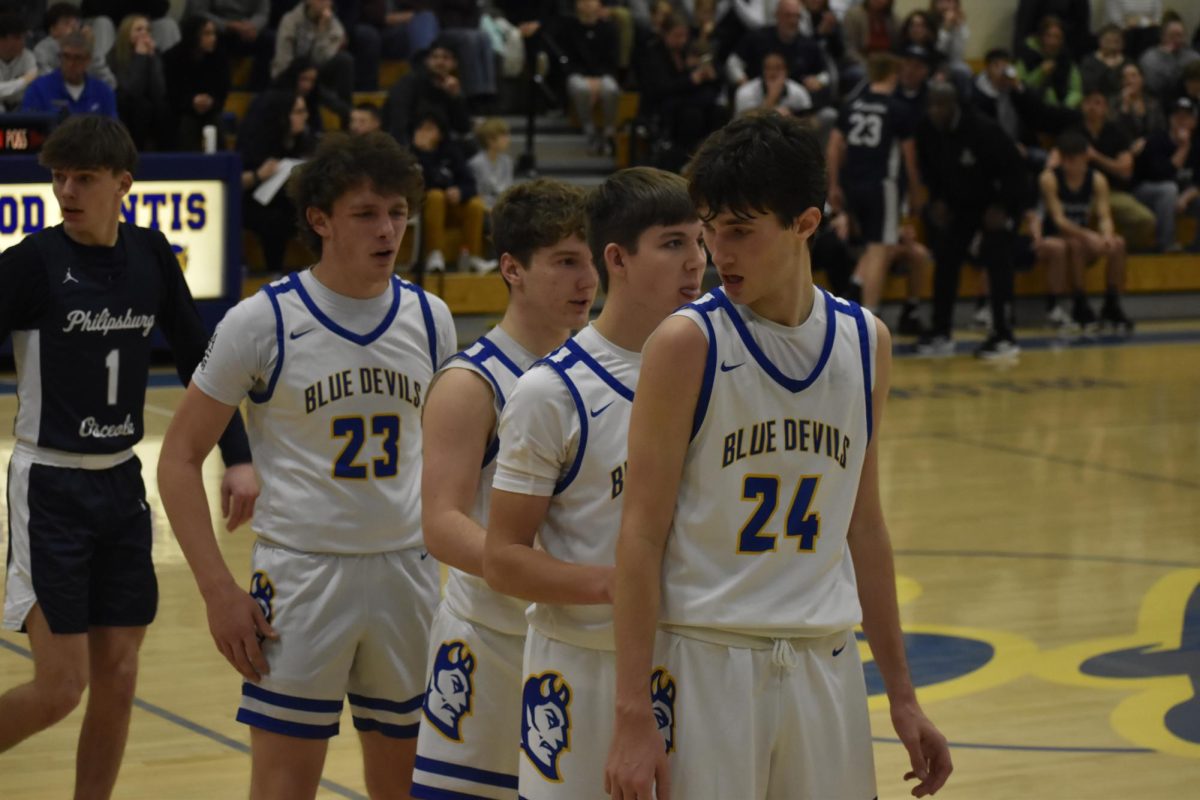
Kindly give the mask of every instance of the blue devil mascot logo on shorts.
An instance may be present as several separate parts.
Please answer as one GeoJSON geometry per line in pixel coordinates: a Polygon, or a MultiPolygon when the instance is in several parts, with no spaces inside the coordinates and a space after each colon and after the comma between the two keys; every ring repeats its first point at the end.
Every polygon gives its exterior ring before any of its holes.
{"type": "Polygon", "coordinates": [[[557,782],[561,780],[558,767],[558,759],[561,753],[569,749],[569,735],[570,721],[568,711],[571,695],[571,689],[562,676],[554,671],[528,677],[524,685],[522,704],[521,748],[532,763],[546,779],[557,782]]]}
{"type": "Polygon", "coordinates": [[[467,644],[456,640],[441,643],[435,657],[423,705],[425,717],[435,728],[452,741],[462,742],[461,723],[463,717],[471,714],[473,687],[472,676],[476,666],[476,661],[467,644]]]}
{"type": "Polygon", "coordinates": [[[273,599],[275,595],[275,587],[265,571],[259,570],[253,573],[249,594],[258,604],[267,622],[273,622],[273,599]]]}
{"type": "Polygon", "coordinates": [[[676,687],[674,679],[665,668],[660,667],[655,670],[650,680],[652,707],[657,726],[665,741],[666,752],[671,753],[674,749],[675,707],[676,687]]]}

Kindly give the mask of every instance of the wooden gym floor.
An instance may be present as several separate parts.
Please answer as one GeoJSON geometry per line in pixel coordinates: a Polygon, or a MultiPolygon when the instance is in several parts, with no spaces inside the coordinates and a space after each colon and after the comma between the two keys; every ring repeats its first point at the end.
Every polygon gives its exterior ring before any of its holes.
{"type": "MultiPolygon", "coordinates": [[[[962,357],[943,361],[897,360],[892,398],[883,429],[883,490],[897,558],[898,585],[913,670],[925,708],[952,742],[956,773],[940,796],[952,800],[1185,798],[1200,786],[1200,324],[1144,326],[1131,345],[1055,346],[1024,352],[1017,367],[997,368],[962,357]]],[[[153,476],[157,450],[180,389],[155,387],[148,395],[147,438],[138,448],[155,513],[157,562],[162,594],[159,615],[146,640],[131,736],[115,797],[182,800],[245,797],[249,771],[246,729],[232,720],[241,682],[211,644],[200,599],[162,513],[153,476]]],[[[0,798],[21,800],[69,797],[80,710],[63,723],[0,756],[0,798]]],[[[868,664],[880,799],[904,798],[905,751],[894,739],[877,675],[868,664]]],[[[331,748],[320,797],[364,798],[356,740],[348,720],[331,748]]],[[[25,636],[0,634],[0,690],[32,676],[25,636]]],[[[223,550],[235,573],[246,573],[251,533],[221,534],[223,550]]],[[[15,406],[10,379],[0,379],[0,419],[11,419],[15,406]]],[[[0,437],[0,455],[6,463],[13,440],[0,437]]],[[[215,487],[220,469],[214,457],[206,476],[215,487]]]]}

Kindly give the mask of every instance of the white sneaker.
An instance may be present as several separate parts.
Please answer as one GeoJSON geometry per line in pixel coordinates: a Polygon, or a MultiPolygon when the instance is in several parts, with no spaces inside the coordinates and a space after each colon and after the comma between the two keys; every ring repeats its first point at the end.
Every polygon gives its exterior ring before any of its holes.
{"type": "Polygon", "coordinates": [[[916,350],[918,355],[926,357],[947,357],[955,355],[956,349],[954,340],[944,336],[938,335],[917,343],[916,350]]]}
{"type": "Polygon", "coordinates": [[[1062,305],[1056,305],[1046,313],[1046,322],[1051,327],[1058,328],[1069,327],[1073,325],[1074,321],[1069,313],[1062,305]]]}
{"type": "Polygon", "coordinates": [[[427,254],[425,261],[425,271],[430,273],[439,272],[445,272],[446,266],[444,257],[440,250],[433,250],[427,254]]]}
{"type": "Polygon", "coordinates": [[[470,268],[475,272],[479,274],[486,274],[498,269],[499,263],[497,259],[486,259],[476,256],[471,256],[469,260],[470,268]]]}
{"type": "Polygon", "coordinates": [[[972,317],[972,326],[979,329],[988,330],[992,329],[993,319],[992,311],[990,305],[986,304],[977,308],[972,317]]]}

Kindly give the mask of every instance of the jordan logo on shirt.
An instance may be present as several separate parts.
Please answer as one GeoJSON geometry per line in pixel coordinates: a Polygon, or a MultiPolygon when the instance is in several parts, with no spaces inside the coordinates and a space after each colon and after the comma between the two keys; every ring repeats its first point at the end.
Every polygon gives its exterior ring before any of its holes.
{"type": "Polygon", "coordinates": [[[68,283],[79,283],[78,279],[71,274],[70,268],[68,265],[66,272],[63,282],[64,285],[68,283]]]}

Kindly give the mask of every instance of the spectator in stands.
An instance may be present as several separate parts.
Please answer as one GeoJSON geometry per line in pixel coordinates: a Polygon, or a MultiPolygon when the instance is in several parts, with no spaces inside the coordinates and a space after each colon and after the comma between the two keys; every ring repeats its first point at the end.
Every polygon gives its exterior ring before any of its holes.
{"type": "Polygon", "coordinates": [[[134,14],[139,14],[147,18],[151,34],[160,53],[164,53],[178,43],[181,38],[180,26],[171,13],[171,0],[82,0],[80,11],[84,18],[94,18],[105,16],[117,27],[127,17],[134,14]]]}
{"type": "Polygon", "coordinates": [[[812,110],[812,100],[806,88],[801,84],[789,78],[784,56],[777,52],[768,52],[763,58],[758,78],[744,83],[736,92],[734,113],[738,116],[755,110],[768,110],[787,115],[800,116],[812,110]]]}
{"type": "Polygon", "coordinates": [[[723,88],[710,59],[700,59],[689,55],[690,29],[684,17],[673,13],[663,25],[662,34],[654,37],[642,56],[638,72],[638,80],[641,91],[639,115],[656,121],[661,145],[670,144],[661,151],[671,153],[663,167],[679,168],[700,141],[723,124],[726,114],[717,102],[723,88]]]}
{"type": "Polygon", "coordinates": [[[1041,148],[1034,121],[1037,111],[1033,93],[1025,91],[1007,50],[997,48],[986,53],[984,69],[975,79],[972,88],[971,99],[974,109],[997,124],[1016,144],[1022,155],[1036,171],[1040,171],[1044,164],[1046,153],[1041,148]]]}
{"type": "Polygon", "coordinates": [[[899,43],[899,24],[893,9],[893,0],[863,0],[863,4],[851,6],[846,12],[843,21],[846,49],[846,63],[843,68],[842,95],[850,95],[864,78],[867,56],[873,53],[894,51],[899,43]]]}
{"type": "Polygon", "coordinates": [[[117,117],[116,99],[113,90],[102,81],[88,74],[88,66],[92,61],[92,38],[86,30],[77,30],[63,36],[60,45],[60,55],[61,67],[39,77],[29,84],[23,98],[21,110],[46,113],[89,113],[117,117]]]}
{"type": "MultiPolygon", "coordinates": [[[[493,102],[497,92],[496,57],[490,38],[480,26],[481,10],[479,0],[440,0],[436,5],[441,33],[440,37],[455,50],[460,68],[463,90],[473,111],[478,113],[493,102]]],[[[616,58],[617,44],[615,38],[612,44],[612,57],[616,58]]]]}
{"type": "Polygon", "coordinates": [[[261,244],[266,270],[271,275],[282,274],[284,267],[284,258],[287,245],[296,235],[296,210],[282,187],[265,205],[254,197],[255,190],[279,170],[284,159],[305,159],[314,151],[316,140],[308,127],[309,112],[303,98],[294,91],[268,90],[258,95],[249,109],[237,141],[243,164],[242,182],[243,190],[242,207],[243,227],[255,233],[261,244]]]}
{"type": "Polygon", "coordinates": [[[355,85],[358,90],[374,90],[378,88],[379,69],[382,59],[406,59],[427,49],[437,37],[439,29],[436,13],[422,3],[408,0],[338,0],[338,15],[351,33],[351,43],[354,54],[356,72],[355,85]]]}
{"type": "MultiPolygon", "coordinates": [[[[1144,246],[1152,242],[1156,225],[1155,214],[1131,194],[1134,163],[1132,143],[1109,118],[1109,105],[1107,96],[1097,88],[1089,86],[1082,104],[1083,120],[1081,131],[1089,145],[1086,154],[1089,162],[1105,175],[1108,202],[1117,228],[1127,240],[1136,241],[1144,246]]],[[[1158,200],[1151,198],[1150,208],[1158,207],[1158,200]]]]}
{"type": "Polygon", "coordinates": [[[270,0],[188,0],[188,14],[197,14],[212,21],[216,26],[222,49],[231,56],[254,58],[249,86],[256,91],[267,87],[270,76],[270,65],[275,53],[275,31],[269,26],[270,0]]]}
{"type": "Polygon", "coordinates": [[[726,76],[735,88],[759,77],[767,53],[776,53],[783,56],[787,69],[787,78],[802,85],[810,97],[811,106],[829,106],[833,100],[831,89],[832,76],[826,65],[824,55],[816,41],[801,32],[802,9],[799,0],[779,0],[775,13],[775,24],[758,28],[747,33],[726,62],[726,76]]]}
{"type": "Polygon", "coordinates": [[[924,217],[926,235],[935,259],[933,326],[931,337],[917,346],[923,355],[937,356],[953,354],[953,311],[957,297],[961,267],[968,254],[987,270],[992,314],[992,333],[976,353],[985,359],[1015,355],[1017,348],[1010,324],[1016,242],[1015,231],[1030,200],[1029,180],[1014,142],[994,123],[961,105],[953,85],[940,81],[930,85],[928,112],[917,124],[916,141],[921,174],[930,195],[924,217]]]}
{"type": "Polygon", "coordinates": [[[1066,48],[1062,23],[1057,17],[1047,16],[1040,21],[1037,34],[1027,37],[1018,50],[1018,75],[1026,86],[1036,92],[1044,103],[1050,106],[1075,109],[1079,107],[1082,97],[1082,84],[1080,72],[1072,59],[1070,51],[1066,48]]]}
{"type": "Polygon", "coordinates": [[[1126,65],[1133,63],[1125,55],[1122,28],[1108,23],[1097,33],[1098,49],[1084,57],[1080,64],[1081,83],[1086,86],[1097,86],[1115,101],[1121,90],[1122,82],[1122,72],[1126,65]]]}
{"type": "Polygon", "coordinates": [[[340,127],[344,128],[348,126],[352,108],[333,92],[319,83],[317,68],[307,56],[296,57],[285,71],[272,82],[272,88],[295,92],[303,98],[309,113],[308,128],[311,133],[318,138],[324,133],[325,126],[322,108],[328,109],[338,119],[340,127]]]}
{"type": "Polygon", "coordinates": [[[116,42],[108,58],[109,64],[118,81],[116,92],[118,115],[129,131],[132,139],[139,150],[162,150],[170,147],[173,135],[163,63],[150,29],[148,17],[138,14],[124,16],[118,28],[116,42]]]}
{"type": "Polygon", "coordinates": [[[1176,215],[1184,213],[1193,205],[1200,213],[1200,205],[1194,203],[1197,176],[1200,172],[1200,145],[1196,141],[1196,106],[1189,98],[1180,97],[1173,104],[1167,127],[1153,132],[1146,138],[1145,145],[1136,162],[1135,173],[1138,179],[1133,193],[1144,202],[1155,202],[1159,250],[1163,252],[1178,252],[1181,248],[1176,238],[1176,215]]]}
{"type": "Polygon", "coordinates": [[[1135,62],[1128,62],[1122,69],[1122,87],[1116,103],[1114,120],[1118,127],[1131,141],[1131,151],[1136,159],[1140,153],[1147,137],[1151,132],[1166,128],[1166,119],[1159,100],[1145,93],[1144,80],[1140,67],[1135,62]]]}
{"type": "Polygon", "coordinates": [[[894,95],[910,113],[910,117],[913,127],[924,113],[927,99],[927,87],[931,72],[932,62],[935,57],[932,51],[921,45],[909,44],[899,53],[899,64],[896,89],[894,95]]]}
{"type": "Polygon", "coordinates": [[[115,28],[107,17],[93,18],[89,26],[83,26],[79,8],[71,3],[61,2],[50,5],[47,9],[44,23],[48,34],[33,47],[40,74],[44,75],[60,67],[61,44],[65,36],[85,28],[92,41],[92,61],[88,67],[88,73],[114,89],[116,85],[116,79],[106,61],[106,57],[115,40],[115,28]]]}
{"type": "Polygon", "coordinates": [[[931,0],[930,7],[936,31],[934,48],[960,89],[960,95],[969,85],[974,76],[970,67],[966,62],[966,47],[970,32],[960,0],[931,0]]]}
{"type": "Polygon", "coordinates": [[[276,48],[271,67],[272,79],[278,78],[299,56],[309,59],[318,69],[318,83],[335,94],[347,109],[352,102],[354,78],[354,58],[345,50],[348,40],[345,29],[333,12],[332,0],[303,0],[281,18],[276,35],[276,48]]]}
{"type": "Polygon", "coordinates": [[[934,53],[937,33],[936,23],[930,11],[918,9],[909,13],[901,23],[897,52],[910,45],[916,45],[934,53]]]}
{"type": "Polygon", "coordinates": [[[195,14],[185,18],[181,26],[181,42],[162,55],[171,111],[177,122],[175,149],[197,152],[203,148],[202,133],[204,126],[212,125],[218,129],[218,149],[222,149],[226,132],[222,116],[231,81],[228,59],[217,50],[217,32],[215,22],[195,14]]]}
{"type": "Polygon", "coordinates": [[[0,12],[0,113],[16,109],[20,106],[25,90],[39,76],[35,55],[25,45],[25,36],[28,27],[24,17],[17,12],[0,12]]]}
{"type": "Polygon", "coordinates": [[[600,0],[576,0],[576,16],[562,18],[556,38],[566,59],[567,92],[588,141],[589,150],[594,154],[613,153],[620,89],[617,82],[617,32],[612,23],[600,18],[600,0]],[[597,129],[593,115],[598,107],[601,115],[602,130],[597,129]]]}
{"type": "Polygon", "coordinates": [[[490,211],[500,195],[514,183],[514,163],[508,151],[511,141],[511,133],[507,124],[502,118],[487,118],[477,127],[476,134],[480,149],[468,162],[476,183],[477,191],[486,208],[490,211]]]}
{"type": "Polygon", "coordinates": [[[457,144],[447,139],[444,119],[435,111],[423,112],[417,119],[410,146],[422,168],[426,190],[422,216],[422,232],[425,254],[425,269],[429,272],[445,271],[446,229],[447,223],[459,226],[463,234],[457,266],[461,272],[475,269],[483,253],[483,229],[486,212],[484,201],[478,196],[474,175],[467,165],[457,144]]]}
{"type": "Polygon", "coordinates": [[[1182,87],[1181,95],[1190,99],[1200,107],[1200,62],[1192,62],[1183,68],[1181,77],[1182,87]]]}
{"type": "Polygon", "coordinates": [[[841,22],[830,6],[829,0],[804,0],[804,7],[800,25],[802,35],[815,40],[821,48],[828,62],[835,66],[840,65],[845,57],[845,40],[841,22]]]}
{"type": "Polygon", "coordinates": [[[1060,23],[1066,48],[1073,60],[1092,50],[1090,0],[1019,0],[1013,31],[1013,51],[1020,55],[1022,45],[1030,35],[1041,29],[1041,21],[1048,16],[1054,16],[1060,23]]]}
{"type": "Polygon", "coordinates": [[[1200,53],[1187,46],[1183,22],[1177,14],[1169,13],[1163,16],[1160,44],[1143,53],[1140,63],[1148,91],[1164,100],[1174,97],[1179,89],[1183,70],[1188,64],[1200,61],[1200,53]]]}
{"type": "Polygon", "coordinates": [[[377,105],[368,101],[364,101],[355,105],[350,114],[349,130],[352,135],[361,135],[382,129],[382,118],[380,109],[377,105]]]}
{"type": "MultiPolygon", "coordinates": [[[[1103,172],[1090,166],[1088,141],[1076,132],[1067,132],[1059,138],[1056,150],[1061,164],[1042,173],[1039,183],[1044,210],[1043,230],[1046,240],[1057,238],[1066,242],[1068,256],[1070,289],[1074,295],[1071,320],[1086,331],[1096,327],[1096,316],[1087,300],[1084,288],[1085,268],[1103,255],[1106,262],[1106,294],[1100,320],[1124,333],[1132,332],[1133,324],[1124,313],[1120,301],[1126,275],[1126,246],[1123,237],[1117,234],[1109,201],[1108,182],[1103,172]],[[1091,219],[1097,220],[1097,228],[1091,228],[1091,219]]],[[[1051,319],[1062,317],[1052,311],[1051,319]]]]}
{"type": "Polygon", "coordinates": [[[1123,29],[1126,55],[1131,59],[1137,60],[1144,51],[1158,43],[1161,31],[1160,24],[1163,13],[1163,5],[1161,0],[1105,0],[1105,20],[1109,24],[1123,29]]]}
{"type": "Polygon", "coordinates": [[[438,38],[412,70],[389,89],[383,112],[384,128],[402,143],[408,143],[418,115],[435,109],[445,121],[450,134],[464,137],[469,135],[471,130],[470,112],[457,73],[458,62],[454,50],[446,40],[438,38]]]}

